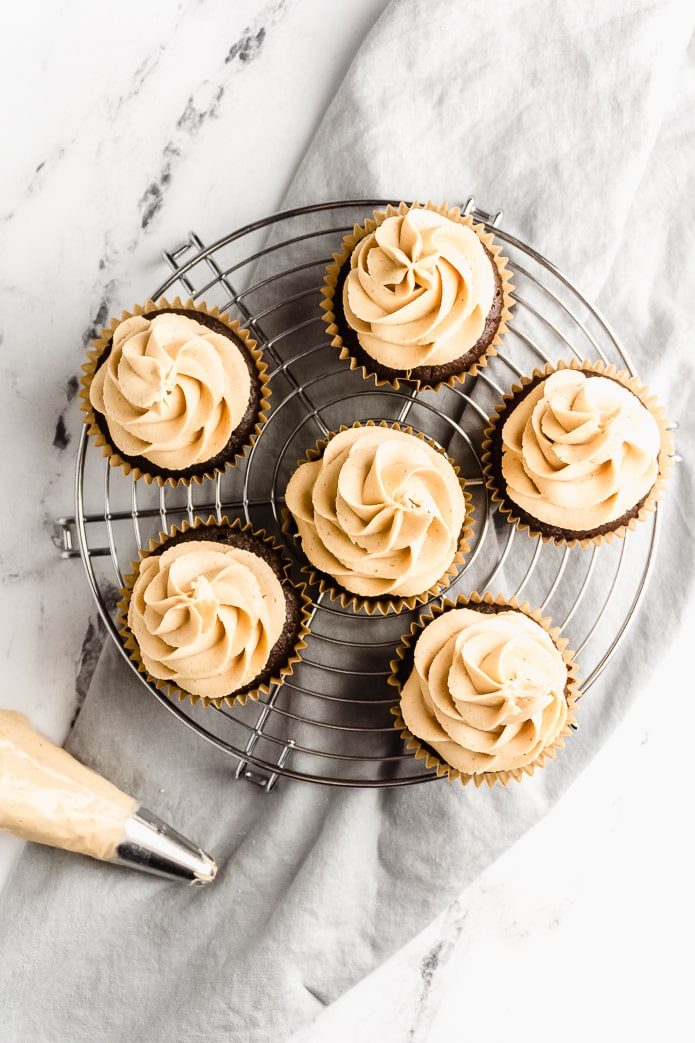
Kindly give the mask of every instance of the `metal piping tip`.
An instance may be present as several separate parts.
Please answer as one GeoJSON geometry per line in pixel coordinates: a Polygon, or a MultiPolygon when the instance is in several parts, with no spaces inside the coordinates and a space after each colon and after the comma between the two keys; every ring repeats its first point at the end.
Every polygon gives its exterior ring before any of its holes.
{"type": "Polygon", "coordinates": [[[125,826],[123,838],[119,844],[113,862],[171,879],[183,880],[195,885],[211,883],[217,874],[217,864],[209,855],[147,809],[140,807],[128,819],[125,826]]]}

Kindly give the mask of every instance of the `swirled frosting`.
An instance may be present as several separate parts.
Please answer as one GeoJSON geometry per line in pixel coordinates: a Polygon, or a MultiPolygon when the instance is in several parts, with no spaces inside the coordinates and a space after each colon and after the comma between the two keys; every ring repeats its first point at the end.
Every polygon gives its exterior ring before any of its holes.
{"type": "Polygon", "coordinates": [[[414,208],[405,214],[387,218],[372,232],[358,242],[350,258],[350,270],[343,288],[343,308],[347,322],[356,332],[360,345],[377,362],[392,369],[406,371],[425,365],[444,365],[462,356],[474,346],[481,336],[495,296],[495,278],[492,264],[479,238],[471,228],[428,209],[414,208]]]}
{"type": "Polygon", "coordinates": [[[90,400],[93,408],[105,416],[111,438],[116,448],[129,456],[141,456],[157,466],[173,471],[179,471],[214,458],[224,449],[247,409],[251,392],[251,379],[246,362],[240,350],[231,339],[210,329],[188,316],[164,312],[150,319],[137,315],[122,321],[114,330],[110,354],[94,375],[90,388],[90,400]]]}
{"type": "Polygon", "coordinates": [[[502,470],[509,497],[527,513],[547,524],[576,532],[589,531],[621,517],[638,503],[651,489],[657,479],[660,436],[657,422],[635,394],[614,380],[599,376],[589,377],[580,371],[566,369],[557,371],[537,385],[512,411],[502,429],[502,470]]]}
{"type": "Polygon", "coordinates": [[[415,436],[392,428],[355,427],[332,437],[320,459],[300,465],[286,489],[286,504],[295,519],[304,552],[311,563],[350,591],[364,597],[388,595],[407,597],[423,593],[444,576],[455,556],[465,516],[465,499],[456,473],[445,456],[415,436]]]}
{"type": "Polygon", "coordinates": [[[286,608],[282,585],[269,564],[254,552],[204,539],[176,543],[159,555],[153,555],[143,560],[132,591],[128,614],[128,624],[139,647],[142,662],[151,676],[168,681],[189,693],[213,699],[232,694],[252,681],[262,672],[284,627],[286,608]]]}
{"type": "Polygon", "coordinates": [[[466,774],[511,770],[531,763],[561,732],[569,715],[566,697],[567,669],[561,654],[545,629],[517,609],[488,614],[470,608],[450,609],[427,625],[416,642],[413,669],[401,693],[401,713],[409,732],[431,746],[446,763],[466,774]]]}

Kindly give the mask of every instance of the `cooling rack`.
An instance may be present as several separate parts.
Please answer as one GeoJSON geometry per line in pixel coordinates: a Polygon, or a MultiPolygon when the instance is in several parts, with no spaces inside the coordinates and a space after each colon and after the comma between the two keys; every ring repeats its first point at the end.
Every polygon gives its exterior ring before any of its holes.
{"type": "Polygon", "coordinates": [[[516,308],[500,354],[475,378],[438,392],[377,388],[349,369],[328,346],[318,302],[324,269],[345,233],[388,200],[346,200],[292,209],[250,224],[207,246],[193,231],[177,249],[162,254],[170,272],[151,296],[186,296],[230,311],[258,339],[271,369],[272,408],[267,426],[243,464],[222,478],[189,490],[155,489],[111,469],[83,432],[77,453],[74,517],[59,519],[56,537],[63,557],[81,557],[89,585],[107,630],[143,686],[186,727],[233,757],[234,774],[271,790],[280,776],[339,786],[400,786],[434,780],[434,775],[405,751],[392,722],[393,691],[386,683],[395,646],[417,613],[381,618],[356,613],[314,592],[312,631],[304,659],[292,677],[259,702],[220,710],[171,701],[139,675],[124,649],[114,620],[117,592],[138,550],[161,530],[197,515],[237,516],[267,530],[283,544],[298,576],[301,556],[293,538],[281,532],[282,494],[295,463],[318,438],[356,420],[400,420],[430,435],[458,461],[474,498],[476,526],[470,554],[450,594],[489,590],[526,599],[552,617],[577,652],[585,697],[623,641],[642,599],[653,564],[659,529],[658,512],[625,539],[601,547],[561,549],[521,535],[492,508],[482,479],[480,449],[485,421],[502,395],[519,376],[558,358],[597,358],[634,372],[628,354],[605,319],[554,265],[502,227],[502,213],[484,212],[470,198],[462,208],[487,226],[503,244],[514,274],[516,308]]]}

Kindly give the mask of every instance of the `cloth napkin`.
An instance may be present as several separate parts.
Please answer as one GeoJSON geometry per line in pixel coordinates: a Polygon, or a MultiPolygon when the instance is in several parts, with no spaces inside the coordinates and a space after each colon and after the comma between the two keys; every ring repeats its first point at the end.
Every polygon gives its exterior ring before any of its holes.
{"type": "MultiPolygon", "coordinates": [[[[199,891],[30,844],[0,901],[2,1039],[8,1040],[226,1040],[277,1043],[313,1016],[418,931],[556,801],[624,715],[644,676],[668,649],[669,621],[684,605],[692,579],[692,556],[684,555],[693,501],[692,471],[681,465],[664,513],[664,536],[646,605],[624,649],[581,705],[580,729],[555,763],[520,786],[481,790],[437,783],[393,791],[340,791],[283,780],[272,795],[232,779],[231,761],[180,726],[133,681],[110,642],[104,649],[85,704],[66,746],[212,851],[222,866],[215,885],[199,891]]],[[[690,317],[695,270],[688,189],[695,115],[694,13],[690,5],[648,2],[559,4],[552,0],[468,0],[394,0],[365,41],[315,136],[289,193],[288,204],[348,196],[461,200],[471,193],[491,209],[504,205],[516,232],[558,263],[603,307],[629,344],[638,369],[681,422],[680,442],[692,440],[690,317]]]]}

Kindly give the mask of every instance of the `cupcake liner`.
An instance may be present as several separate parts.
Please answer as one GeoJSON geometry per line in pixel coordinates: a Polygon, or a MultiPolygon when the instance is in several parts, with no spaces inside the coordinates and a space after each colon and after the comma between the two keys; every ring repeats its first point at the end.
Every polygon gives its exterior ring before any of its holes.
{"type": "Polygon", "coordinates": [[[560,360],[555,364],[549,363],[541,370],[536,368],[530,376],[521,378],[502,399],[484,432],[481,461],[486,485],[491,494],[491,499],[508,521],[531,538],[539,538],[544,542],[553,542],[558,546],[579,547],[599,546],[616,538],[624,538],[628,531],[632,531],[652,513],[663,494],[673,464],[674,440],[663,409],[648,388],[626,371],[599,361],[573,360],[560,360]],[[492,446],[500,420],[508,417],[508,407],[524,389],[537,380],[548,378],[552,373],[565,369],[580,370],[611,378],[633,392],[656,420],[660,435],[657,479],[634,516],[624,523],[604,533],[583,537],[553,535],[533,526],[527,516],[522,519],[519,512],[524,513],[506,494],[506,488],[502,488],[501,477],[494,473],[492,446]]]}
{"type": "Polygon", "coordinates": [[[490,787],[496,784],[507,786],[510,780],[521,781],[525,775],[532,776],[535,770],[545,766],[546,761],[555,759],[558,750],[562,748],[575,723],[575,709],[580,693],[574,653],[568,650],[566,638],[560,637],[560,627],[553,627],[549,617],[543,617],[540,611],[531,608],[527,602],[520,603],[516,597],[506,598],[502,595],[472,593],[466,596],[459,595],[455,601],[447,600],[432,606],[411,624],[410,631],[403,636],[390,665],[391,675],[387,682],[401,692],[404,681],[402,674],[403,668],[410,659],[417,639],[427,625],[446,611],[455,608],[474,607],[481,604],[520,611],[543,627],[561,654],[567,670],[567,684],[565,690],[568,708],[568,715],[564,727],[554,741],[542,750],[534,760],[523,767],[495,772],[485,772],[469,775],[454,768],[438,756],[409,731],[402,717],[399,705],[390,710],[395,719],[394,726],[399,730],[408,750],[413,751],[416,759],[424,760],[426,768],[435,770],[438,777],[447,777],[450,782],[458,781],[464,785],[472,781],[478,788],[485,783],[490,787]]]}
{"type": "Polygon", "coordinates": [[[148,681],[170,698],[182,701],[188,700],[194,705],[200,701],[206,707],[211,704],[219,709],[223,705],[232,706],[236,704],[245,705],[250,698],[256,700],[262,695],[269,695],[272,685],[279,685],[294,672],[294,667],[301,659],[301,653],[306,647],[306,638],[310,631],[311,609],[312,604],[303,584],[294,584],[287,575],[287,564],[282,550],[263,529],[255,529],[249,524],[242,524],[238,518],[230,523],[226,516],[219,520],[212,514],[207,519],[196,517],[192,524],[185,522],[179,527],[172,525],[168,532],[161,532],[159,538],[150,540],[147,550],[140,550],[138,560],[131,563],[133,571],[126,576],[118,605],[117,621],[120,635],[132,661],[137,664],[138,671],[146,676],[148,681]],[[141,659],[139,647],[128,625],[128,611],[133,588],[138,575],[141,562],[156,550],[178,535],[193,529],[204,535],[206,529],[226,526],[230,532],[247,535],[269,547],[277,556],[284,569],[286,582],[294,588],[300,598],[300,624],[292,653],[281,668],[268,679],[255,687],[240,693],[214,699],[189,693],[168,681],[156,678],[148,672],[141,659]]]}
{"type": "Polygon", "coordinates": [[[213,479],[229,468],[237,465],[246,455],[257,439],[267,419],[271,394],[267,367],[257,343],[240,324],[226,313],[221,313],[217,307],[210,307],[203,303],[194,303],[192,299],[184,302],[178,296],[171,301],[161,297],[157,302],[149,300],[143,305],[136,305],[132,311],[123,311],[119,318],[112,318],[108,326],[102,328],[100,336],[94,339],[88,353],[88,361],[82,366],[81,385],[79,393],[80,405],[89,434],[111,466],[136,479],[142,478],[148,484],[157,483],[161,488],[166,485],[187,487],[193,483],[200,484],[207,479],[213,479]],[[149,471],[121,456],[120,451],[107,437],[98,423],[89,396],[91,383],[101,358],[112,338],[114,330],[120,322],[137,315],[167,310],[175,308],[206,315],[222,323],[242,342],[254,360],[259,380],[259,408],[254,429],[243,444],[223,463],[212,467],[203,473],[190,476],[160,475],[152,464],[153,471],[149,471]]]}
{"type": "Polygon", "coordinates": [[[431,202],[424,204],[415,203],[410,206],[402,201],[397,207],[388,205],[384,211],[373,211],[373,218],[368,218],[363,226],[355,225],[352,233],[344,237],[341,250],[333,254],[333,261],[327,268],[321,293],[324,298],[320,305],[332,347],[338,349],[341,359],[350,361],[350,370],[360,370],[364,379],[374,379],[376,386],[391,386],[399,391],[401,380],[416,388],[437,390],[444,386],[453,387],[461,383],[469,376],[474,377],[480,369],[487,366],[488,360],[496,354],[511,317],[513,302],[512,293],[514,288],[508,262],[502,253],[502,247],[496,243],[492,234],[485,231],[484,224],[475,222],[471,216],[462,214],[459,207],[449,208],[446,202],[438,205],[431,202]],[[498,328],[489,345],[477,360],[465,371],[434,383],[410,379],[404,374],[400,377],[387,378],[379,375],[354,356],[344,342],[336,320],[334,301],[337,283],[342,266],[349,258],[358,242],[373,231],[387,218],[404,214],[416,207],[428,209],[469,227],[473,230],[491,255],[501,283],[503,301],[498,328]]]}
{"type": "MultiPolygon", "coordinates": [[[[470,549],[469,541],[472,536],[474,527],[474,509],[472,497],[465,487],[465,481],[460,474],[460,468],[437,443],[423,433],[396,422],[368,420],[364,422],[357,421],[350,425],[341,425],[339,429],[318,440],[297,463],[297,468],[305,463],[314,461],[321,457],[329,441],[338,434],[355,427],[373,427],[390,428],[419,438],[444,456],[452,466],[458,478],[465,500],[465,514],[456,554],[445,574],[437,583],[421,594],[408,597],[365,598],[346,590],[326,574],[320,572],[308,561],[301,569],[302,574],[306,575],[310,584],[317,586],[321,594],[327,594],[332,602],[338,601],[343,608],[351,607],[357,613],[363,608],[368,615],[378,614],[383,615],[411,610],[443,592],[458,574],[458,568],[463,562],[470,549]]],[[[296,526],[289,510],[285,505],[282,512],[282,531],[299,542],[296,526]]]]}

